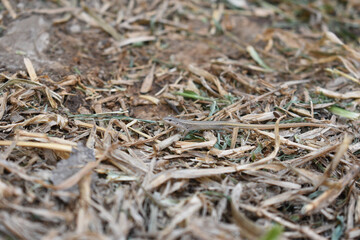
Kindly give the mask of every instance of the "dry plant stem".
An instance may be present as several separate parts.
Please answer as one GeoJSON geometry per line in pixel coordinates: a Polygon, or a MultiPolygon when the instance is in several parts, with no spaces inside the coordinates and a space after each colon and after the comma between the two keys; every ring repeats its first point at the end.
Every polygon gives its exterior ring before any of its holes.
{"type": "Polygon", "coordinates": [[[273,197],[271,197],[261,202],[261,207],[265,207],[264,208],[269,206],[276,205],[277,206],[282,204],[282,203],[293,199],[300,195],[308,194],[312,192],[313,192],[313,187],[309,187],[305,188],[292,190],[289,190],[273,197]]]}
{"type": "MultiPolygon", "coordinates": [[[[122,147],[127,147],[143,145],[147,143],[153,142],[157,140],[158,140],[158,138],[166,134],[171,131],[170,128],[169,130],[162,132],[155,136],[148,139],[142,140],[137,141],[129,143],[121,144],[122,147]]],[[[161,142],[157,142],[157,144],[155,146],[158,144],[161,144],[161,142]]]]}
{"type": "Polygon", "coordinates": [[[217,140],[217,139],[213,134],[209,132],[205,132],[204,134],[204,138],[208,141],[200,142],[185,142],[187,141],[181,142],[176,142],[175,146],[179,147],[181,148],[175,150],[176,153],[179,154],[183,153],[184,151],[188,151],[193,149],[202,148],[208,148],[212,147],[216,144],[217,140]]]}
{"type": "Polygon", "coordinates": [[[319,211],[320,210],[326,207],[334,201],[342,192],[348,184],[352,181],[359,175],[360,171],[360,166],[356,165],[340,180],[339,180],[337,184],[336,184],[314,200],[303,208],[303,212],[304,214],[308,214],[319,211]]]}
{"type": "MultiPolygon", "coordinates": [[[[280,141],[281,143],[289,146],[293,146],[299,148],[305,149],[307,150],[314,151],[318,149],[312,147],[297,143],[291,141],[281,136],[280,137],[280,141]]],[[[270,138],[274,139],[275,137],[273,133],[259,130],[257,130],[255,131],[270,138]]]]}
{"type": "Polygon", "coordinates": [[[181,139],[181,135],[180,134],[176,134],[172,136],[171,137],[164,140],[154,145],[154,149],[158,152],[170,146],[172,143],[177,141],[181,139]]]}
{"type": "MultiPolygon", "coordinates": [[[[218,130],[231,128],[235,128],[237,127],[243,129],[275,129],[276,124],[249,124],[233,122],[221,121],[198,121],[184,120],[172,117],[165,117],[163,120],[164,122],[184,131],[184,135],[190,131],[195,130],[218,130]]],[[[308,123],[292,123],[278,124],[278,128],[285,128],[306,127],[304,126],[311,127],[321,127],[325,128],[330,126],[324,124],[308,123]]]]}
{"type": "Polygon", "coordinates": [[[55,189],[56,188],[52,185],[46,183],[41,179],[36,177],[30,176],[24,171],[26,170],[20,167],[16,164],[12,162],[0,159],[0,167],[2,167],[12,173],[27,181],[34,182],[39,184],[43,186],[51,189],[55,189]]]}
{"type": "Polygon", "coordinates": [[[8,92],[4,92],[2,96],[0,98],[0,119],[3,119],[4,114],[5,114],[7,102],[8,96],[8,92]]]}
{"type": "MultiPolygon", "coordinates": [[[[321,175],[316,172],[315,172],[301,168],[294,168],[293,166],[292,171],[293,171],[301,177],[303,177],[308,183],[313,185],[315,186],[319,185],[318,182],[320,182],[322,177],[322,175],[321,175]]],[[[337,183],[335,180],[327,178],[322,184],[323,186],[330,187],[334,187],[337,183]]],[[[312,188],[314,189],[313,186],[312,188]]]]}
{"type": "Polygon", "coordinates": [[[347,135],[345,135],[344,139],[338,150],[335,155],[332,162],[329,164],[324,173],[321,180],[319,181],[317,186],[315,186],[316,188],[320,186],[327,178],[329,178],[331,173],[335,170],[339,163],[341,159],[348,149],[349,146],[352,141],[352,137],[347,135]]]}
{"type": "MultiPolygon", "coordinates": [[[[0,3],[22,2],[22,6],[13,9],[22,19],[5,22],[0,44],[6,51],[0,52],[3,59],[0,69],[0,141],[11,140],[11,146],[0,146],[0,235],[12,239],[75,239],[79,238],[106,239],[142,238],[147,239],[259,239],[272,228],[273,222],[286,228],[280,239],[324,239],[341,232],[342,239],[359,239],[360,193],[358,161],[360,146],[356,141],[360,131],[360,120],[348,120],[345,127],[340,125],[346,119],[339,119],[329,107],[336,104],[349,111],[356,111],[360,101],[360,54],[357,39],[347,39],[347,46],[334,33],[321,31],[335,31],[334,25],[329,24],[330,14],[321,9],[322,0],[313,0],[314,4],[300,5],[290,1],[272,1],[272,9],[253,1],[193,1],[165,0],[97,1],[96,8],[76,7],[71,0],[45,1],[20,1],[0,0],[0,3]],[[139,119],[154,119],[176,113],[181,109],[182,119],[250,123],[250,129],[234,126],[194,127],[196,135],[217,134],[206,138],[181,141],[182,135],[179,130],[188,131],[188,127],[176,129],[147,121],[139,123],[139,119]],[[290,119],[299,116],[306,119],[296,121],[326,125],[330,127],[298,127],[279,131],[278,112],[290,119]],[[298,15],[299,10],[313,14],[321,12],[323,20],[320,28],[298,15]],[[355,135],[353,144],[340,145],[346,133],[355,135]],[[267,27],[274,24],[287,24],[290,20],[296,24],[284,29],[267,27]],[[39,30],[29,38],[17,37],[31,30],[39,30]],[[266,130],[260,130],[256,124],[275,123],[266,130]],[[308,204],[309,216],[304,215],[300,208],[308,204]],[[31,57],[24,64],[16,54],[31,57]],[[307,31],[295,31],[299,21],[307,31]],[[71,148],[82,151],[69,158],[71,148]],[[211,107],[206,105],[212,102],[200,96],[208,96],[215,101],[211,107]],[[246,49],[250,44],[254,50],[250,54],[246,49]],[[274,72],[269,72],[263,67],[267,64],[274,72]],[[262,24],[265,17],[270,24],[262,24]],[[124,114],[131,118],[123,118],[118,114],[124,114]],[[80,148],[79,141],[87,145],[80,148]],[[102,163],[90,165],[101,159],[102,163]]],[[[336,13],[334,20],[356,31],[360,26],[353,13],[359,4],[354,1],[325,1],[336,13]]],[[[9,8],[0,15],[6,19],[12,19],[9,8]]]]}
{"type": "Polygon", "coordinates": [[[264,233],[265,229],[262,228],[257,225],[248,218],[247,218],[245,214],[239,211],[233,202],[232,200],[230,204],[231,205],[231,209],[233,217],[236,223],[242,231],[241,231],[244,236],[249,239],[259,239],[264,233]]]}
{"type": "Polygon", "coordinates": [[[241,105],[241,101],[234,103],[225,108],[211,116],[206,118],[206,120],[208,120],[212,118],[217,117],[224,114],[225,113],[237,111],[244,108],[248,106],[252,103],[256,102],[268,96],[269,96],[282,89],[283,88],[279,88],[274,90],[257,97],[256,98],[245,103],[241,105]]]}
{"type": "Polygon", "coordinates": [[[84,3],[83,6],[82,6],[85,12],[89,14],[99,25],[102,29],[111,35],[116,41],[120,41],[122,38],[122,36],[117,32],[115,28],[114,28],[103,19],[95,13],[92,9],[88,8],[84,3]]]}
{"type": "Polygon", "coordinates": [[[149,92],[151,90],[153,83],[155,70],[155,66],[157,65],[153,64],[150,71],[146,77],[145,78],[142,84],[140,91],[140,93],[144,94],[149,92]]]}
{"type": "Polygon", "coordinates": [[[2,2],[4,6],[9,12],[12,18],[15,19],[17,18],[17,15],[12,6],[8,0],[2,0],[2,2]]]}
{"type": "MultiPolygon", "coordinates": [[[[44,88],[42,89],[47,89],[47,87],[41,83],[30,80],[24,79],[14,78],[10,78],[4,75],[3,76],[9,80],[0,86],[0,91],[12,85],[17,84],[22,84],[33,87],[36,86],[44,88]]],[[[52,96],[54,98],[60,102],[62,101],[62,97],[60,95],[49,89],[48,90],[52,96]]]]}
{"type": "Polygon", "coordinates": [[[22,130],[16,129],[15,132],[19,137],[19,140],[30,140],[28,139],[36,140],[40,142],[45,142],[43,141],[50,142],[60,144],[69,145],[75,147],[77,146],[77,143],[61,138],[55,137],[51,137],[46,134],[42,133],[38,133],[30,132],[22,130]]]}
{"type": "Polygon", "coordinates": [[[277,171],[282,170],[285,168],[282,164],[259,164],[257,162],[249,164],[237,164],[233,166],[229,167],[221,167],[209,169],[189,169],[171,170],[165,171],[153,177],[153,178],[150,182],[146,187],[147,191],[153,189],[157,187],[171,179],[194,179],[198,178],[218,175],[222,174],[226,174],[243,171],[250,170],[254,171],[261,169],[269,169],[277,171]]]}
{"type": "Polygon", "coordinates": [[[48,219],[49,221],[53,221],[56,222],[60,220],[64,220],[69,221],[73,220],[73,216],[74,217],[72,213],[68,211],[64,212],[65,211],[56,211],[45,209],[40,209],[22,206],[14,203],[8,202],[5,199],[1,202],[7,207],[16,210],[23,213],[30,213],[48,219]]]}
{"type": "Polygon", "coordinates": [[[88,231],[89,223],[90,225],[89,210],[89,204],[91,200],[91,187],[90,189],[91,181],[91,172],[90,172],[85,175],[82,178],[78,183],[80,196],[79,203],[79,207],[77,215],[77,227],[76,232],[80,234],[85,232],[88,231]]]}
{"type": "MultiPolygon", "coordinates": [[[[107,130],[106,128],[100,127],[93,124],[86,123],[78,120],[75,120],[76,125],[81,126],[79,127],[92,128],[95,126],[96,126],[96,131],[106,132],[107,130]]],[[[126,141],[128,140],[126,136],[123,134],[122,134],[119,132],[112,130],[113,131],[108,131],[112,134],[114,134],[123,140],[126,141]]]]}
{"type": "Polygon", "coordinates": [[[230,148],[232,149],[235,148],[237,137],[238,137],[239,127],[235,127],[233,132],[232,135],[231,144],[230,148]]]}
{"type": "Polygon", "coordinates": [[[255,146],[240,146],[242,147],[227,149],[229,150],[220,150],[216,148],[211,148],[208,153],[212,155],[216,156],[220,158],[221,157],[235,157],[243,154],[244,152],[249,151],[255,148],[255,146]]]}
{"type": "Polygon", "coordinates": [[[280,125],[279,123],[282,118],[280,118],[276,121],[275,128],[275,146],[274,150],[271,154],[264,158],[252,164],[254,165],[254,164],[258,165],[263,164],[270,161],[275,158],[280,148],[280,140],[279,129],[280,125]]]}
{"type": "Polygon", "coordinates": [[[15,146],[28,147],[34,147],[48,149],[61,151],[70,152],[72,151],[72,146],[68,145],[61,144],[55,143],[43,143],[37,142],[19,141],[0,141],[0,146],[10,146],[13,144],[15,144],[15,146]]]}
{"type": "Polygon", "coordinates": [[[329,146],[326,146],[310,153],[304,156],[297,158],[285,161],[283,163],[291,167],[296,167],[304,164],[316,158],[326,154],[327,153],[334,150],[338,145],[339,147],[339,143],[337,144],[329,146]]]}
{"type": "Polygon", "coordinates": [[[306,226],[302,226],[294,224],[278,216],[277,215],[266,210],[265,209],[252,206],[243,204],[239,204],[240,207],[252,212],[258,215],[263,215],[276,222],[290,229],[296,230],[311,239],[318,240],[324,240],[328,239],[321,236],[311,229],[310,227],[306,226]]]}
{"type": "MultiPolygon", "coordinates": [[[[360,171],[360,165],[354,165],[346,175],[322,194],[310,203],[303,208],[303,212],[307,214],[320,210],[327,206],[337,198],[348,184],[355,179],[358,175],[360,171]]],[[[333,160],[327,168],[321,178],[315,186],[316,188],[324,183],[328,178],[331,172],[334,171],[340,161],[341,157],[344,155],[347,150],[350,143],[351,143],[352,137],[345,135],[343,142],[340,146],[338,151],[333,160]]]]}
{"type": "Polygon", "coordinates": [[[188,64],[188,70],[194,74],[204,77],[207,80],[211,82],[216,85],[218,91],[221,96],[223,96],[227,94],[227,93],[223,88],[220,83],[219,79],[215,76],[205,70],[202,69],[190,64],[189,66],[188,64]]]}
{"type": "MultiPolygon", "coordinates": [[[[129,129],[138,134],[148,139],[149,139],[153,138],[151,136],[144,133],[138,130],[128,126],[129,129]]],[[[159,140],[154,140],[157,141],[159,140]]]]}
{"type": "Polygon", "coordinates": [[[128,138],[127,142],[133,142],[133,139],[132,139],[128,129],[128,127],[124,122],[120,121],[119,121],[116,119],[112,119],[111,121],[110,119],[109,126],[112,125],[113,122],[118,126],[122,128],[122,129],[125,133],[126,137],[128,138]]]}

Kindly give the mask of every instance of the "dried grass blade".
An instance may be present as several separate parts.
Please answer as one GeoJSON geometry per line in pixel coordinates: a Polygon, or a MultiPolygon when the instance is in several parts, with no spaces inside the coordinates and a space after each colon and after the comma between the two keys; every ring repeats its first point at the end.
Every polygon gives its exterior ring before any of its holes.
{"type": "Polygon", "coordinates": [[[120,48],[131,44],[143,42],[155,41],[156,39],[156,37],[154,36],[142,36],[138,37],[135,37],[127,39],[124,40],[116,44],[120,48]]]}
{"type": "Polygon", "coordinates": [[[276,121],[275,126],[275,147],[272,153],[266,157],[259,160],[253,163],[252,165],[257,165],[264,164],[274,159],[276,156],[280,148],[280,139],[279,128],[280,120],[284,117],[281,117],[276,121]]]}
{"type": "Polygon", "coordinates": [[[191,64],[189,65],[188,66],[188,70],[194,74],[205,78],[207,80],[211,82],[216,86],[218,91],[221,96],[223,96],[228,94],[223,88],[220,83],[219,79],[217,77],[205,70],[197,67],[191,64]]]}
{"type": "Polygon", "coordinates": [[[139,174],[143,174],[148,172],[148,168],[144,162],[140,159],[136,157],[134,157],[119,149],[112,149],[107,155],[108,157],[116,162],[118,162],[123,165],[127,168],[129,168],[133,171],[139,174]]]}
{"type": "Polygon", "coordinates": [[[31,81],[38,82],[37,75],[32,63],[30,59],[25,57],[24,59],[24,63],[31,80],[31,81]]]}
{"type": "Polygon", "coordinates": [[[0,159],[0,167],[2,167],[9,171],[10,172],[20,177],[20,178],[30,182],[34,182],[39,184],[45,187],[49,188],[54,189],[54,186],[44,182],[43,180],[37,177],[31,176],[26,173],[25,169],[12,162],[0,159]]]}
{"type": "Polygon", "coordinates": [[[160,239],[166,239],[166,236],[169,234],[175,229],[176,225],[177,225],[186,219],[191,217],[193,215],[198,211],[199,211],[203,204],[199,197],[195,194],[193,197],[189,199],[188,203],[183,206],[183,207],[172,220],[168,226],[160,233],[160,239]]]}
{"type": "Polygon", "coordinates": [[[57,104],[54,100],[50,91],[50,89],[46,88],[45,87],[45,92],[49,102],[52,108],[57,109],[57,104]]]}
{"type": "Polygon", "coordinates": [[[333,98],[342,99],[356,99],[360,98],[360,91],[355,91],[344,93],[340,93],[333,91],[325,89],[320,87],[316,87],[316,93],[325,95],[326,96],[333,98]]]}
{"type": "Polygon", "coordinates": [[[0,120],[2,120],[6,110],[7,101],[8,97],[8,93],[6,92],[1,95],[3,96],[0,96],[0,120]]]}
{"type": "MultiPolygon", "coordinates": [[[[313,151],[318,149],[309,146],[303,145],[305,144],[301,144],[288,140],[290,139],[283,138],[285,137],[280,136],[280,142],[283,144],[290,146],[298,147],[299,148],[308,150],[313,151]]],[[[259,130],[257,130],[257,132],[270,138],[275,139],[276,137],[273,133],[265,131],[259,130]]]]}
{"type": "Polygon", "coordinates": [[[259,214],[262,214],[268,218],[272,219],[273,221],[277,222],[282,225],[290,229],[296,230],[297,231],[303,234],[309,238],[309,239],[318,240],[327,240],[328,238],[323,237],[314,231],[314,230],[307,226],[303,226],[298,224],[295,224],[282,218],[274,213],[272,213],[264,209],[261,209],[257,208],[255,209],[261,213],[259,214]]]}
{"type": "MultiPolygon", "coordinates": [[[[63,144],[53,143],[43,143],[37,142],[19,141],[15,141],[16,145],[17,146],[26,147],[30,147],[48,149],[58,151],[71,152],[72,150],[72,146],[63,144]]],[[[0,140],[0,146],[9,146],[15,142],[13,141],[2,140],[1,142],[0,140]]]]}
{"type": "Polygon", "coordinates": [[[12,6],[8,0],[2,0],[2,2],[4,6],[8,11],[12,18],[15,19],[17,18],[17,15],[12,6]]]}
{"type": "Polygon", "coordinates": [[[66,221],[72,221],[74,217],[72,213],[68,211],[54,211],[46,209],[40,209],[28,207],[21,206],[13,203],[8,202],[4,202],[5,206],[18,211],[25,213],[30,213],[42,218],[45,218],[47,221],[56,222],[54,223],[65,220],[66,221]]]}
{"type": "Polygon", "coordinates": [[[358,84],[360,84],[360,80],[352,76],[337,69],[326,68],[325,70],[328,72],[342,76],[358,84]]]}
{"type": "Polygon", "coordinates": [[[341,159],[348,149],[350,144],[351,143],[353,138],[350,136],[346,134],[344,137],[343,141],[336,152],[336,154],[331,162],[326,169],[318,183],[315,187],[316,188],[323,184],[323,183],[337,167],[340,162],[341,159]]]}
{"type": "Polygon", "coordinates": [[[255,48],[251,46],[247,46],[246,49],[250,55],[258,64],[269,72],[274,72],[274,70],[267,65],[261,58],[256,51],[255,48]]]}
{"type": "Polygon", "coordinates": [[[79,185],[79,191],[80,195],[79,202],[79,207],[80,207],[77,213],[77,217],[76,232],[79,233],[84,233],[86,232],[91,221],[90,212],[89,206],[91,201],[91,190],[90,186],[91,182],[91,172],[88,172],[87,174],[83,176],[78,185],[79,185]]]}
{"type": "Polygon", "coordinates": [[[153,64],[150,71],[145,78],[142,84],[140,91],[140,93],[144,94],[150,91],[151,90],[154,78],[155,66],[157,65],[153,64]]]}
{"type": "Polygon", "coordinates": [[[343,57],[339,56],[338,58],[341,60],[345,67],[355,78],[360,79],[360,73],[352,63],[348,60],[343,57]]]}
{"type": "Polygon", "coordinates": [[[284,169],[284,166],[276,166],[273,164],[259,164],[258,165],[256,161],[254,164],[235,165],[231,167],[220,167],[209,169],[190,169],[172,170],[164,171],[153,177],[153,178],[150,182],[145,188],[149,190],[153,189],[161,185],[171,179],[194,179],[198,178],[211,176],[231,173],[248,170],[268,169],[274,170],[274,168],[278,170],[284,169]]]}
{"type": "Polygon", "coordinates": [[[252,221],[243,213],[239,211],[239,202],[241,198],[242,191],[242,187],[241,182],[234,187],[234,188],[231,195],[230,204],[231,208],[231,212],[236,224],[240,229],[241,234],[247,238],[248,239],[260,239],[260,237],[264,235],[266,229],[252,221]]]}
{"type": "MultiPolygon", "coordinates": [[[[79,126],[79,127],[92,128],[95,126],[96,127],[96,131],[104,132],[109,131],[106,128],[100,127],[93,124],[86,123],[78,120],[74,120],[75,124],[79,126]]],[[[119,133],[121,132],[117,132],[113,130],[108,132],[114,135],[112,136],[114,137],[116,136],[122,139],[122,140],[127,142],[128,141],[127,137],[123,134],[119,133]]]]}
{"type": "Polygon", "coordinates": [[[294,167],[299,166],[308,162],[327,153],[336,149],[340,144],[341,143],[339,143],[332,145],[323,147],[323,148],[318,149],[304,156],[289,160],[282,162],[287,165],[294,167]]]}
{"type": "Polygon", "coordinates": [[[334,184],[334,186],[327,190],[314,200],[310,203],[304,206],[302,210],[303,214],[310,214],[319,211],[324,208],[326,207],[334,201],[342,192],[349,183],[355,180],[358,176],[360,172],[360,165],[356,165],[351,168],[351,170],[340,180],[339,180],[337,184],[334,184]]]}
{"type": "Polygon", "coordinates": [[[16,84],[20,84],[29,85],[32,87],[34,85],[40,87],[41,87],[44,89],[48,89],[48,90],[53,98],[54,98],[60,102],[62,101],[62,97],[58,94],[51,90],[47,88],[48,87],[40,83],[33,81],[24,79],[14,78],[8,78],[9,80],[5,83],[0,86],[0,91],[4,89],[9,86],[16,84]]]}
{"type": "Polygon", "coordinates": [[[339,45],[341,46],[353,56],[351,57],[357,58],[355,59],[360,60],[360,53],[357,51],[353,49],[347,45],[342,42],[333,32],[328,31],[324,33],[324,39],[327,39],[334,43],[339,45]]]}
{"type": "Polygon", "coordinates": [[[266,207],[270,206],[275,205],[275,207],[281,205],[283,202],[290,201],[297,198],[301,195],[310,193],[313,191],[313,187],[309,187],[305,188],[293,190],[290,190],[269,198],[263,201],[261,204],[262,207],[266,207]]]}
{"type": "MultiPolygon", "coordinates": [[[[317,172],[312,171],[304,169],[305,168],[291,168],[292,172],[293,171],[300,176],[303,180],[304,181],[315,186],[319,185],[318,183],[320,182],[322,175],[321,175],[317,172]]],[[[322,184],[323,186],[332,187],[337,183],[333,180],[328,178],[322,184]]]]}
{"type": "Polygon", "coordinates": [[[209,154],[214,155],[220,158],[221,157],[234,157],[238,156],[242,154],[244,154],[244,152],[249,151],[255,148],[255,146],[250,146],[244,145],[246,146],[243,146],[235,148],[224,150],[220,150],[216,148],[212,148],[209,150],[209,154]]]}
{"type": "Polygon", "coordinates": [[[149,95],[140,95],[139,98],[144,99],[156,105],[158,105],[160,102],[161,101],[157,98],[149,95]]]}
{"type": "Polygon", "coordinates": [[[111,35],[116,41],[120,41],[122,39],[121,35],[117,32],[115,28],[114,28],[110,25],[103,19],[99,16],[92,10],[84,4],[83,4],[82,8],[83,8],[85,12],[89,14],[103,30],[111,35]]]}

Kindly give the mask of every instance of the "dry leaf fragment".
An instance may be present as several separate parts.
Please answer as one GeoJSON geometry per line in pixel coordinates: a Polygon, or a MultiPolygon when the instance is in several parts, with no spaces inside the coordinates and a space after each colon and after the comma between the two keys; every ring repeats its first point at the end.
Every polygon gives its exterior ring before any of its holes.
{"type": "Polygon", "coordinates": [[[356,99],[360,98],[360,91],[355,91],[344,93],[340,93],[333,91],[329,90],[319,87],[316,88],[316,93],[325,95],[325,96],[333,98],[342,99],[356,99]]]}
{"type": "MultiPolygon", "coordinates": [[[[55,143],[42,143],[38,142],[22,141],[16,141],[15,144],[17,146],[26,147],[41,148],[59,151],[70,152],[73,150],[72,146],[63,144],[55,143]]],[[[2,140],[0,140],[0,146],[9,146],[14,143],[14,141],[2,140]]]]}
{"type": "Polygon", "coordinates": [[[188,70],[194,74],[205,78],[207,80],[211,82],[216,86],[218,91],[221,96],[227,95],[228,94],[223,88],[221,85],[220,80],[215,76],[207,71],[197,67],[191,64],[189,65],[188,66],[188,70]]]}
{"type": "Polygon", "coordinates": [[[351,75],[337,69],[326,68],[325,70],[328,72],[338,75],[342,76],[358,84],[360,84],[360,80],[358,78],[351,76],[351,75]]]}
{"type": "Polygon", "coordinates": [[[14,127],[21,126],[27,126],[33,124],[46,124],[47,127],[50,128],[55,125],[57,125],[61,128],[65,128],[68,124],[68,119],[65,118],[60,115],[56,114],[41,114],[31,118],[19,123],[4,125],[6,126],[0,126],[0,129],[4,129],[8,131],[12,130],[14,127]]]}
{"type": "Polygon", "coordinates": [[[200,91],[196,85],[195,85],[193,80],[191,79],[189,79],[185,88],[185,90],[194,92],[198,95],[200,95],[200,91]]]}
{"type": "Polygon", "coordinates": [[[1,95],[3,96],[0,96],[0,119],[1,121],[6,111],[7,100],[8,98],[8,93],[6,92],[1,95]]]}
{"type": "Polygon", "coordinates": [[[255,148],[255,146],[241,146],[241,147],[225,150],[220,150],[216,148],[211,148],[209,152],[209,154],[214,155],[220,158],[221,157],[231,157],[231,158],[235,156],[240,156],[238,155],[243,154],[246,152],[251,150],[255,148]]]}
{"type": "Polygon", "coordinates": [[[28,73],[30,77],[31,81],[38,82],[37,75],[32,63],[30,59],[25,57],[24,59],[24,63],[26,67],[28,73]]]}
{"type": "Polygon", "coordinates": [[[296,107],[291,107],[290,110],[302,116],[309,117],[311,118],[312,117],[311,112],[305,109],[296,107]]]}
{"type": "Polygon", "coordinates": [[[149,101],[156,105],[158,105],[160,102],[161,101],[157,98],[149,95],[141,95],[138,97],[149,101]]]}
{"type": "Polygon", "coordinates": [[[142,84],[140,91],[140,93],[144,93],[143,94],[147,93],[151,90],[154,78],[155,66],[157,65],[153,64],[150,71],[146,77],[145,78],[142,84]]]}
{"type": "Polygon", "coordinates": [[[256,122],[267,121],[272,120],[276,118],[274,114],[274,112],[264,112],[266,113],[254,114],[248,114],[241,117],[240,116],[240,120],[245,122],[249,121],[256,122]]]}
{"type": "Polygon", "coordinates": [[[82,6],[85,12],[89,14],[98,25],[99,26],[106,32],[110,34],[115,40],[120,41],[122,38],[122,36],[118,33],[116,29],[109,24],[102,18],[99,16],[91,9],[84,4],[82,6]]]}
{"type": "Polygon", "coordinates": [[[356,67],[348,60],[343,57],[339,56],[338,55],[338,59],[340,59],[344,65],[345,67],[355,78],[360,79],[360,71],[358,71],[356,67]]]}
{"type": "Polygon", "coordinates": [[[135,37],[127,39],[126,39],[122,41],[117,44],[118,47],[122,47],[132,44],[142,42],[147,42],[156,40],[156,37],[154,36],[142,36],[138,37],[135,37]]]}
{"type": "Polygon", "coordinates": [[[62,97],[58,94],[51,90],[46,86],[38,82],[30,80],[24,79],[15,78],[11,78],[5,77],[9,80],[0,86],[0,91],[6,88],[15,84],[24,84],[25,86],[28,85],[32,87],[36,86],[41,88],[38,88],[44,91],[48,91],[48,95],[49,94],[58,101],[60,102],[62,101],[62,97]]]}

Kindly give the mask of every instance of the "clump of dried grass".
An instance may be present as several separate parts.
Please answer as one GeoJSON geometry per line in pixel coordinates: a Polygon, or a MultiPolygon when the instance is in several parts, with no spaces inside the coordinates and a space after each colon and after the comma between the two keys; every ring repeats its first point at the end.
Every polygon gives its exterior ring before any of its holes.
{"type": "MultiPolygon", "coordinates": [[[[11,74],[3,72],[1,76],[3,93],[0,99],[1,133],[3,150],[0,162],[1,234],[7,237],[28,239],[79,238],[167,238],[232,239],[236,238],[259,239],[274,229],[273,222],[284,226],[282,238],[334,239],[359,237],[359,129],[358,104],[360,55],[358,47],[345,43],[332,31],[318,33],[299,24],[299,31],[258,27],[251,30],[258,35],[255,42],[241,36],[236,28],[240,16],[245,21],[250,21],[249,14],[259,22],[265,15],[285,24],[298,22],[294,9],[312,14],[321,13],[325,18],[321,24],[334,24],[322,9],[315,6],[284,2],[270,7],[263,2],[255,1],[234,10],[227,3],[211,4],[205,1],[148,1],[93,2],[80,8],[69,5],[68,1],[61,1],[64,8],[32,10],[44,14],[68,13],[70,17],[60,22],[75,18],[108,33],[114,40],[102,54],[113,61],[121,55],[121,67],[112,79],[103,80],[95,75],[68,75],[59,82],[52,81],[49,76],[38,76],[29,59],[25,59],[26,73],[11,74]],[[185,137],[157,121],[168,114],[204,120],[236,120],[250,123],[292,121],[329,122],[334,127],[317,129],[303,128],[269,131],[235,129],[231,135],[228,131],[194,132],[185,137]],[[83,104],[71,115],[62,98],[75,95],[83,99],[83,104]],[[351,118],[344,114],[345,109],[356,114],[351,118]],[[226,54],[236,49],[236,54],[226,54]],[[344,111],[334,110],[334,105],[344,111]]],[[[357,3],[349,3],[336,21],[353,22],[348,14],[357,3]]],[[[4,1],[12,17],[16,17],[8,2],[4,1]]],[[[314,30],[319,22],[309,18],[314,30]]]]}

